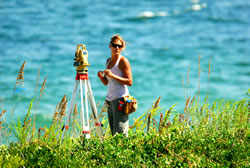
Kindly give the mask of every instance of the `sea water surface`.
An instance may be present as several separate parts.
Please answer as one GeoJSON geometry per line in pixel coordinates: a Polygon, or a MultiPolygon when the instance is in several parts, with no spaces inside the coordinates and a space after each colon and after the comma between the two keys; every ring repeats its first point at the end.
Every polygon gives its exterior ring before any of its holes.
{"type": "Polygon", "coordinates": [[[96,102],[100,104],[98,110],[104,104],[107,87],[102,85],[97,76],[98,70],[104,70],[106,60],[110,55],[109,42],[112,35],[120,33],[128,43],[123,55],[129,59],[133,74],[133,85],[129,89],[131,94],[138,99],[139,107],[136,113],[130,115],[130,123],[135,118],[141,115],[150,108],[156,99],[161,96],[160,106],[165,110],[176,104],[175,108],[176,112],[182,113],[185,105],[185,100],[189,97],[199,97],[202,102],[205,96],[209,95],[208,99],[210,103],[217,99],[233,99],[238,100],[246,97],[245,91],[249,88],[250,64],[250,34],[249,30],[250,24],[250,1],[242,0],[137,0],[126,0],[122,1],[112,0],[73,0],[69,1],[63,0],[34,0],[30,1],[10,0],[0,0],[0,86],[1,110],[8,110],[1,119],[9,123],[13,104],[13,95],[17,74],[23,62],[26,61],[24,73],[24,86],[18,85],[15,95],[14,116],[15,121],[18,117],[24,118],[28,110],[30,101],[36,96],[37,100],[44,79],[47,75],[46,87],[37,108],[37,121],[41,126],[50,124],[55,108],[65,94],[70,101],[75,81],[75,67],[73,67],[75,49],[77,44],[85,44],[89,53],[89,77],[96,102]],[[36,93],[36,83],[38,71],[39,71],[38,89],[36,93]],[[200,71],[199,68],[199,55],[200,57],[200,71]],[[209,73],[209,61],[210,63],[210,76],[209,73]]]}

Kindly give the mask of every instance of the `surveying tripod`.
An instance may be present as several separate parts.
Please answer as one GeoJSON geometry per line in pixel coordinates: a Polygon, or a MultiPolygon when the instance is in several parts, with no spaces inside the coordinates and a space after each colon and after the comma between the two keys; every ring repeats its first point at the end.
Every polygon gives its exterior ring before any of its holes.
{"type": "Polygon", "coordinates": [[[88,76],[88,71],[87,66],[89,66],[88,59],[87,61],[88,53],[85,46],[86,45],[77,45],[77,49],[75,55],[75,60],[74,64],[77,68],[76,67],[77,74],[76,72],[75,84],[73,92],[71,99],[70,107],[69,107],[67,120],[66,120],[63,131],[62,138],[63,140],[65,132],[69,129],[69,126],[70,120],[72,113],[74,104],[77,92],[80,84],[80,95],[82,120],[83,134],[86,138],[90,138],[89,114],[88,111],[88,102],[89,102],[94,120],[96,131],[99,137],[102,138],[103,136],[102,126],[99,120],[97,112],[96,104],[93,96],[91,87],[88,76]],[[83,84],[84,83],[85,102],[84,104],[83,94],[83,84]],[[84,106],[85,104],[85,110],[87,111],[84,111],[84,106]]]}

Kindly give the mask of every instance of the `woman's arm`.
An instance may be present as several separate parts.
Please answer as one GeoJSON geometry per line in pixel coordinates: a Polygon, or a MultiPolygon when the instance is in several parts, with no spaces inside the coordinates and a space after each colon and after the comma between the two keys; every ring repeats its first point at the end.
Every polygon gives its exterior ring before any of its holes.
{"type": "Polygon", "coordinates": [[[132,81],[132,76],[131,67],[129,62],[127,58],[123,57],[122,57],[119,63],[119,67],[121,70],[123,74],[123,77],[120,77],[112,73],[110,69],[108,69],[104,70],[105,74],[119,82],[121,84],[125,85],[132,86],[133,80],[132,81]]]}
{"type": "Polygon", "coordinates": [[[104,71],[98,71],[97,77],[98,76],[99,77],[101,81],[104,85],[108,85],[108,81],[106,77],[104,75],[104,71]]]}

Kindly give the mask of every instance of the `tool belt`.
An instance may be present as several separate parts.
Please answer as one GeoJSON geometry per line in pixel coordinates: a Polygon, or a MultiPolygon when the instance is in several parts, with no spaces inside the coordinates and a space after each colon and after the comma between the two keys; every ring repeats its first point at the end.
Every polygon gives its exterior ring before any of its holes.
{"type": "Polygon", "coordinates": [[[135,112],[138,106],[137,101],[134,97],[129,95],[129,96],[122,97],[124,98],[124,112],[127,116],[128,115],[132,113],[135,112]]]}

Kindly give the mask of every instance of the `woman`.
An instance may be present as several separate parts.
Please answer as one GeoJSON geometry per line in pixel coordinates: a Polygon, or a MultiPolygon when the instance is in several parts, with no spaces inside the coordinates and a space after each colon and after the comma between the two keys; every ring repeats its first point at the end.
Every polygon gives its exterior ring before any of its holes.
{"type": "Polygon", "coordinates": [[[128,115],[125,115],[123,111],[124,100],[123,97],[129,95],[129,92],[127,86],[131,86],[133,82],[131,68],[128,59],[121,55],[121,51],[125,50],[126,43],[120,35],[114,35],[111,39],[109,46],[111,50],[111,57],[107,59],[106,65],[106,69],[103,71],[99,71],[97,74],[101,81],[104,85],[108,85],[108,90],[106,98],[106,101],[109,106],[108,109],[108,116],[110,128],[113,135],[117,133],[124,133],[128,137],[128,130],[129,126],[128,115]]]}

